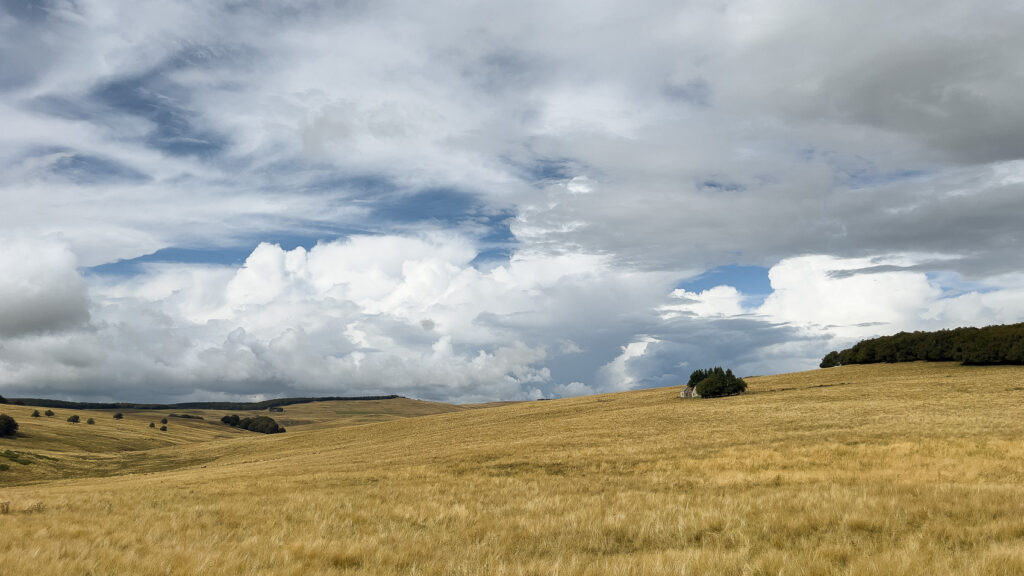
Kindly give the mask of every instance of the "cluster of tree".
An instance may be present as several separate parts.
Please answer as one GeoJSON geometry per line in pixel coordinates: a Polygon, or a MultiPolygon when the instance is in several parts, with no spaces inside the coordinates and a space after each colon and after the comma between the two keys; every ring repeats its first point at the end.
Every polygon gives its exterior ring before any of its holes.
{"type": "Polygon", "coordinates": [[[6,414],[0,414],[0,437],[7,436],[14,436],[19,427],[18,423],[14,419],[14,418],[6,414]]]}
{"type": "Polygon", "coordinates": [[[919,361],[959,361],[966,365],[1024,364],[1024,323],[989,326],[982,328],[964,327],[933,332],[901,332],[895,335],[863,340],[852,347],[841,351],[833,351],[824,356],[820,364],[822,368],[851,364],[887,363],[919,361]]]}
{"type": "Polygon", "coordinates": [[[236,427],[251,431],[267,434],[284,433],[286,430],[270,417],[262,416],[241,418],[235,414],[223,416],[221,421],[229,426],[236,427]]]}
{"type": "Polygon", "coordinates": [[[194,419],[205,420],[202,416],[190,414],[182,414],[170,413],[169,416],[170,417],[186,419],[194,419]]]}
{"type": "Polygon", "coordinates": [[[68,417],[67,421],[71,423],[79,423],[81,418],[77,415],[71,415],[73,416],[68,417]]]}
{"type": "Polygon", "coordinates": [[[83,410],[125,409],[156,410],[175,410],[198,409],[221,410],[264,410],[274,406],[283,406],[324,401],[351,401],[384,400],[401,398],[397,395],[378,396],[340,397],[333,396],[325,397],[300,397],[275,399],[258,402],[195,402],[171,404],[119,403],[100,403],[31,398],[20,398],[3,401],[12,404],[83,410]]]}
{"type": "Polygon", "coordinates": [[[7,404],[8,402],[1,394],[0,397],[0,404],[7,404]]]}
{"type": "Polygon", "coordinates": [[[735,376],[730,369],[724,370],[720,367],[705,369],[698,369],[691,373],[687,386],[693,387],[699,396],[706,398],[726,396],[739,394],[745,391],[747,386],[743,379],[735,376]]]}

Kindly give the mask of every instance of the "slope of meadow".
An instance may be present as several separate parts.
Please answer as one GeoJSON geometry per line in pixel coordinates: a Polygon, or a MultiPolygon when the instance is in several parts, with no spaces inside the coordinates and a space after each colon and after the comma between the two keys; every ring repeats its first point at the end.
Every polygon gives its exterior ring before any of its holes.
{"type": "Polygon", "coordinates": [[[327,421],[274,436],[245,435],[159,448],[179,453],[179,469],[100,478],[82,478],[0,489],[0,503],[9,502],[8,514],[0,514],[0,569],[2,574],[502,574],[573,575],[596,574],[1024,574],[1024,367],[963,367],[951,364],[900,364],[844,367],[748,380],[751,393],[732,398],[680,400],[674,388],[470,410],[349,427],[332,427],[327,421]]]}
{"type": "Polygon", "coordinates": [[[264,411],[181,410],[78,410],[55,408],[53,417],[30,417],[34,409],[45,415],[46,407],[0,405],[0,413],[7,413],[16,418],[20,426],[18,438],[0,438],[0,467],[6,463],[8,469],[0,472],[0,486],[60,478],[119,475],[173,469],[204,463],[231,451],[238,442],[244,443],[257,434],[223,425],[219,418],[229,413],[247,416],[269,415],[292,432],[327,427],[352,426],[418,416],[467,410],[463,406],[401,398],[383,400],[331,401],[291,405],[278,414],[264,411]],[[79,415],[80,423],[72,424],[66,418],[73,414],[79,415]],[[167,419],[167,431],[160,431],[163,419],[167,419]],[[123,419],[115,420],[113,414],[123,413],[123,419]],[[90,417],[96,424],[85,424],[90,417]],[[236,438],[236,443],[222,441],[236,438]]]}

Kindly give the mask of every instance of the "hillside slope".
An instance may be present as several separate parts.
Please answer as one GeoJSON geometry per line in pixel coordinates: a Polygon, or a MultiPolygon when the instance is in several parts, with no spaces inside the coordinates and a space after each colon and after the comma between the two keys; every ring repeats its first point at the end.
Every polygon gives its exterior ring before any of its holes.
{"type": "Polygon", "coordinates": [[[132,473],[161,471],[202,464],[234,450],[236,445],[253,439],[258,434],[223,425],[219,420],[226,414],[237,414],[243,417],[271,416],[292,433],[309,429],[353,426],[426,415],[462,411],[470,408],[452,404],[422,401],[399,397],[385,400],[330,401],[299,404],[285,407],[283,412],[203,410],[86,410],[52,409],[54,416],[30,417],[34,409],[45,415],[46,407],[0,405],[0,413],[7,413],[16,418],[20,426],[17,438],[0,438],[0,466],[7,464],[8,470],[0,470],[0,486],[60,478],[121,475],[132,473]],[[70,415],[78,415],[81,421],[75,425],[66,420],[70,415]],[[120,421],[113,418],[114,413],[123,413],[120,421]],[[166,418],[167,431],[159,430],[166,418]],[[96,424],[85,424],[90,417],[96,424]]]}
{"type": "Polygon", "coordinates": [[[177,448],[210,458],[190,468],[129,476],[82,479],[0,489],[0,502],[10,501],[10,514],[0,515],[0,562],[5,574],[126,573],[395,574],[944,574],[1024,574],[1024,367],[964,367],[948,364],[902,364],[841,367],[796,374],[748,379],[750,394],[722,399],[677,399],[678,387],[457,412],[346,428],[312,428],[280,435],[230,439],[177,448]]]}

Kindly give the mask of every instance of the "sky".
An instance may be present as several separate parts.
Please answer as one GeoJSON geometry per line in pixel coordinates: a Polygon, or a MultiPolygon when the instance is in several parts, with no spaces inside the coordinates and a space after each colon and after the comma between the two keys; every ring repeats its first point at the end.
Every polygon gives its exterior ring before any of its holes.
{"type": "Polygon", "coordinates": [[[896,331],[1024,322],[1024,2],[745,0],[618,2],[602,0],[478,1],[250,1],[2,0],[0,4],[0,394],[11,397],[170,402],[303,396],[392,394],[454,402],[561,397],[683,384],[692,370],[721,364],[744,376],[812,369],[826,352],[896,331]]]}

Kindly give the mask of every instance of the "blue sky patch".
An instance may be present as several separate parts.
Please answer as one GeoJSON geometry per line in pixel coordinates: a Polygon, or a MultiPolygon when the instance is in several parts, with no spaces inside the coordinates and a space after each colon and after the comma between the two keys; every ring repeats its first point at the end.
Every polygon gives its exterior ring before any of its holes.
{"type": "Polygon", "coordinates": [[[388,200],[373,207],[373,218],[398,223],[412,223],[426,221],[434,221],[442,223],[455,223],[475,214],[481,209],[480,205],[475,195],[447,188],[426,189],[411,195],[385,198],[388,200]]]}
{"type": "Polygon", "coordinates": [[[202,120],[186,106],[190,96],[189,92],[168,79],[167,72],[193,62],[186,60],[174,60],[167,65],[159,66],[141,74],[126,76],[104,82],[95,87],[91,94],[93,101],[111,110],[144,118],[154,123],[154,130],[144,139],[148,145],[171,155],[190,155],[204,157],[216,155],[228,145],[227,138],[217,133],[197,126],[202,120]]]}
{"type": "Polygon", "coordinates": [[[955,298],[972,292],[982,294],[997,291],[997,288],[977,282],[965,280],[957,273],[949,271],[944,271],[940,272],[927,272],[926,276],[930,284],[937,285],[943,290],[940,298],[945,299],[955,298]]]}
{"type": "Polygon", "coordinates": [[[694,278],[684,281],[676,286],[691,292],[700,292],[721,285],[727,285],[735,287],[746,296],[766,296],[772,292],[768,274],[770,268],[757,266],[726,265],[714,268],[694,278]]]}

